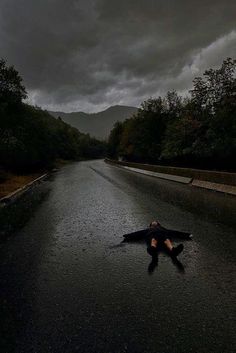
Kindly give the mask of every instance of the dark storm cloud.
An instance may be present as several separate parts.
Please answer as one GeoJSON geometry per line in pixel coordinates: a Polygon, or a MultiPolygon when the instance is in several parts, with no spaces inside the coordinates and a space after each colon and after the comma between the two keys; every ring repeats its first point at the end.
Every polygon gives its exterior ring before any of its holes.
{"type": "Polygon", "coordinates": [[[226,56],[235,56],[236,48],[236,35],[235,26],[236,5],[235,0],[229,0],[224,3],[218,0],[193,1],[189,0],[85,0],[43,0],[35,2],[28,0],[2,0],[0,4],[0,56],[6,58],[9,64],[14,64],[23,77],[31,102],[51,109],[78,110],[97,110],[112,104],[138,104],[145,98],[165,93],[169,89],[175,89],[185,93],[190,86],[192,78],[209,66],[219,65],[226,56]]]}

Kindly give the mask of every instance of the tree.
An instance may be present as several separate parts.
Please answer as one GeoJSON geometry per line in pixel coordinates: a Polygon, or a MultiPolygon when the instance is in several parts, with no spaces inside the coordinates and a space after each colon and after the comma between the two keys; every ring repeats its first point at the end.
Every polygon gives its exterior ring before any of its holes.
{"type": "Polygon", "coordinates": [[[22,102],[22,100],[26,98],[27,94],[25,88],[22,84],[22,79],[19,74],[12,65],[8,67],[7,68],[5,60],[1,59],[0,60],[0,104],[17,104],[22,102]]]}
{"type": "Polygon", "coordinates": [[[205,110],[210,115],[215,115],[218,108],[222,109],[222,105],[234,103],[235,105],[236,89],[236,81],[235,77],[236,61],[230,58],[227,58],[219,69],[209,69],[204,72],[204,78],[200,77],[196,77],[193,81],[194,88],[190,92],[192,97],[192,101],[196,109],[194,110],[199,113],[205,110]]]}
{"type": "Polygon", "coordinates": [[[161,97],[159,97],[155,99],[151,98],[150,98],[142,103],[141,104],[141,108],[139,109],[139,113],[143,114],[144,113],[162,113],[164,109],[163,101],[161,97]]]}
{"type": "Polygon", "coordinates": [[[193,106],[195,113],[196,111],[198,115],[201,114],[204,109],[206,109],[206,106],[208,98],[208,91],[207,84],[202,77],[195,77],[193,81],[193,89],[191,90],[190,91],[192,99],[191,101],[192,103],[192,108],[193,106]]]}
{"type": "Polygon", "coordinates": [[[167,129],[162,151],[162,158],[168,160],[173,160],[178,159],[179,161],[184,160],[191,159],[194,154],[194,150],[197,149],[195,145],[198,140],[199,135],[201,135],[201,123],[197,120],[191,115],[186,114],[181,116],[181,119],[175,121],[170,124],[167,129]]]}
{"type": "Polygon", "coordinates": [[[116,122],[112,130],[111,131],[108,141],[108,155],[111,157],[118,157],[120,150],[120,146],[121,138],[123,131],[123,127],[124,123],[118,122],[116,122]]]}
{"type": "Polygon", "coordinates": [[[166,106],[166,111],[169,116],[168,118],[171,119],[175,118],[180,116],[182,108],[182,97],[178,95],[176,91],[174,90],[172,91],[168,91],[165,98],[164,97],[164,102],[166,106]]]}

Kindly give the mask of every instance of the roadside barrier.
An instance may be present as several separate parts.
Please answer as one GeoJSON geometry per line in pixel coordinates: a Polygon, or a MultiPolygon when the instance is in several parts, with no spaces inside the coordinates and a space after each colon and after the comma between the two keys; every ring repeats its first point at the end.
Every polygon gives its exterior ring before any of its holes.
{"type": "Polygon", "coordinates": [[[202,170],[186,168],[181,168],[155,165],[143,164],[105,159],[105,162],[134,172],[168,180],[190,185],[192,186],[206,189],[225,193],[233,195],[236,195],[236,173],[221,172],[215,171],[202,170]]]}
{"type": "Polygon", "coordinates": [[[18,189],[6,196],[1,198],[0,201],[0,207],[4,207],[4,206],[9,204],[15,201],[24,194],[35,185],[39,183],[45,179],[49,176],[49,173],[45,173],[36,179],[27,184],[22,187],[18,189]]]}

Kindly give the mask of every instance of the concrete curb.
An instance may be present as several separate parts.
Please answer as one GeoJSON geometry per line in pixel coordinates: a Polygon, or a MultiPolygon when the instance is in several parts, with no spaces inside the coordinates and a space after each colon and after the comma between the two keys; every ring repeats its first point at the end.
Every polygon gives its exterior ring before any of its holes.
{"type": "Polygon", "coordinates": [[[209,182],[214,183],[229,185],[236,186],[236,173],[219,171],[205,170],[189,168],[177,167],[158,165],[145,164],[134,162],[116,161],[118,160],[105,159],[106,162],[117,165],[126,166],[138,169],[144,170],[171,175],[175,175],[184,177],[188,177],[193,179],[205,181],[209,182]]]}
{"type": "Polygon", "coordinates": [[[27,184],[11,193],[8,195],[0,199],[0,207],[3,207],[15,201],[19,198],[35,185],[46,179],[49,175],[49,173],[45,173],[36,179],[27,184]]]}
{"type": "Polygon", "coordinates": [[[194,179],[191,184],[193,186],[206,189],[229,194],[236,196],[236,187],[231,185],[222,184],[205,181],[194,179]]]}
{"type": "MultiPolygon", "coordinates": [[[[123,169],[132,171],[138,173],[154,177],[164,179],[181,183],[189,185],[200,188],[203,188],[208,190],[229,194],[235,196],[236,196],[236,186],[227,184],[212,182],[204,180],[201,180],[196,178],[177,175],[164,173],[150,171],[146,169],[145,169],[130,167],[126,165],[122,165],[122,162],[118,162],[114,160],[112,160],[106,159],[105,162],[109,164],[123,169]]],[[[145,165],[145,168],[148,168],[148,165],[145,165]]]]}
{"type": "Polygon", "coordinates": [[[125,166],[122,168],[133,171],[137,173],[146,175],[158,178],[169,180],[185,184],[187,184],[191,183],[192,179],[192,178],[185,177],[174,175],[173,175],[162,173],[155,172],[144,170],[125,166]]]}

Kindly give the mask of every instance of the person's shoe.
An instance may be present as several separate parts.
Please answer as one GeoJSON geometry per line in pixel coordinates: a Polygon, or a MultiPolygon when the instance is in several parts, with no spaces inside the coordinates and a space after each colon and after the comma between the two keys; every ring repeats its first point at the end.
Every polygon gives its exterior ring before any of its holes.
{"type": "Polygon", "coordinates": [[[148,254],[154,258],[157,258],[157,248],[152,246],[149,246],[147,249],[148,254]]]}
{"type": "Polygon", "coordinates": [[[171,252],[171,256],[176,257],[182,252],[184,247],[183,244],[179,244],[177,247],[173,247],[172,251],[171,252]]]}
{"type": "Polygon", "coordinates": [[[151,275],[154,271],[158,264],[158,257],[152,257],[152,260],[148,267],[148,273],[151,275]]]}

